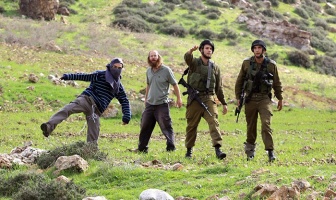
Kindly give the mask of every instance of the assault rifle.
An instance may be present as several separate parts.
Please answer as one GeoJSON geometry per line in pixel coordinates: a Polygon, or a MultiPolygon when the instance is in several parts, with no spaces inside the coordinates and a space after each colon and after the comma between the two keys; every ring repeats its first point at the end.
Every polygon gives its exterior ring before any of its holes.
{"type": "Polygon", "coordinates": [[[239,102],[239,106],[237,106],[235,112],[235,116],[237,116],[236,123],[238,123],[239,115],[243,106],[245,103],[246,95],[244,89],[242,89],[242,92],[240,96],[239,102]]]}
{"type": "Polygon", "coordinates": [[[193,100],[195,100],[207,111],[210,116],[212,116],[212,115],[208,109],[208,108],[201,100],[198,95],[199,92],[190,86],[183,78],[184,75],[183,74],[181,78],[178,83],[179,84],[180,84],[187,88],[187,91],[186,91],[181,94],[186,95],[188,94],[188,99],[190,104],[193,100]]]}

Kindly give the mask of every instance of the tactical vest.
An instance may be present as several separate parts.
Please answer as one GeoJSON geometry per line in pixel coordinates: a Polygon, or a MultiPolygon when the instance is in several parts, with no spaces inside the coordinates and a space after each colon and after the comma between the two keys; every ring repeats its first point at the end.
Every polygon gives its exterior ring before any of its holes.
{"type": "Polygon", "coordinates": [[[258,70],[256,62],[252,62],[252,56],[250,59],[250,65],[247,74],[247,80],[245,88],[246,93],[249,95],[253,93],[257,93],[270,94],[272,89],[273,79],[273,74],[269,72],[269,65],[271,61],[266,56],[261,66],[259,70],[258,70]]]}
{"type": "MultiPolygon", "coordinates": [[[[199,60],[198,64],[195,69],[194,71],[189,70],[187,81],[190,86],[195,89],[201,93],[205,93],[207,91],[206,87],[208,74],[208,66],[203,65],[201,60],[199,60]]],[[[217,68],[216,68],[213,63],[212,67],[212,71],[210,77],[209,94],[214,94],[215,86],[216,78],[215,80],[215,75],[217,68]]]]}

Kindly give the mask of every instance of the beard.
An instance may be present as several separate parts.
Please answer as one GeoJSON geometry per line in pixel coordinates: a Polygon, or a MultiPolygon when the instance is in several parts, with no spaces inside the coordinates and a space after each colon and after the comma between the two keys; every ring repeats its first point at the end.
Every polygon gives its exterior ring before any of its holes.
{"type": "Polygon", "coordinates": [[[205,55],[203,51],[201,52],[203,53],[201,53],[203,57],[205,57],[207,59],[211,59],[211,56],[209,56],[205,55]]]}
{"type": "Polygon", "coordinates": [[[158,67],[158,63],[157,60],[151,60],[150,65],[152,68],[157,68],[158,67]]]}

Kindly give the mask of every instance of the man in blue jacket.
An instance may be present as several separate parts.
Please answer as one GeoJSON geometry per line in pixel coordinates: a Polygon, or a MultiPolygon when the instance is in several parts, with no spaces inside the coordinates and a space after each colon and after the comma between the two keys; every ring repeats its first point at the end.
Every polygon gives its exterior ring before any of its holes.
{"type": "Polygon", "coordinates": [[[100,130],[100,117],[114,97],[118,100],[122,107],[122,111],[123,115],[122,120],[122,124],[125,125],[129,123],[131,116],[130,104],[121,81],[121,74],[123,67],[123,62],[121,58],[114,58],[110,63],[106,65],[107,70],[103,71],[98,71],[88,74],[83,73],[69,74],[64,74],[61,78],[61,80],[78,80],[90,82],[90,85],[74,100],[60,110],[50,118],[48,122],[44,123],[40,126],[44,136],[48,137],[56,127],[60,123],[74,113],[85,113],[88,128],[87,131],[87,142],[97,143],[100,130]]]}

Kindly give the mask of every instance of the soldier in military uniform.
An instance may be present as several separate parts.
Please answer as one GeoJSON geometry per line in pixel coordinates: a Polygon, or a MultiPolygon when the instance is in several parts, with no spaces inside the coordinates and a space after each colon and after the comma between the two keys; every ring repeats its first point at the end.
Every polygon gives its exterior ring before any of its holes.
{"type": "Polygon", "coordinates": [[[272,135],[271,122],[272,112],[271,101],[272,95],[271,91],[273,87],[275,97],[278,99],[277,109],[280,111],[282,108],[282,87],[275,61],[271,60],[264,55],[266,52],[266,44],[261,40],[254,40],[251,46],[251,50],[254,54],[254,56],[245,59],[242,64],[235,86],[235,94],[238,101],[238,107],[241,103],[245,103],[245,110],[247,125],[247,138],[245,143],[245,152],[247,156],[247,160],[253,159],[255,155],[255,150],[257,135],[257,126],[258,114],[260,115],[261,123],[261,134],[265,149],[268,153],[270,163],[276,159],[274,152],[274,144],[272,135]],[[245,102],[241,102],[239,101],[242,91],[245,93],[245,102]]]}
{"type": "Polygon", "coordinates": [[[192,157],[192,149],[195,145],[197,134],[197,128],[202,117],[205,119],[209,126],[211,138],[212,138],[212,144],[215,149],[216,157],[219,159],[224,159],[227,155],[220,150],[222,140],[219,127],[217,104],[216,104],[214,95],[216,95],[219,101],[222,103],[223,107],[222,113],[227,114],[227,104],[225,101],[221,76],[220,69],[217,65],[210,60],[215,48],[213,42],[209,40],[203,40],[199,46],[194,46],[185,53],[184,58],[189,68],[188,77],[187,81],[190,86],[199,92],[198,95],[203,103],[208,107],[208,111],[198,102],[195,100],[191,100],[188,98],[186,114],[187,122],[185,145],[187,149],[186,155],[187,159],[192,157]],[[202,55],[198,58],[193,58],[193,52],[198,49],[202,55]]]}

